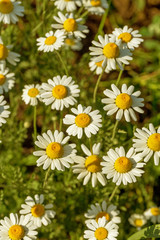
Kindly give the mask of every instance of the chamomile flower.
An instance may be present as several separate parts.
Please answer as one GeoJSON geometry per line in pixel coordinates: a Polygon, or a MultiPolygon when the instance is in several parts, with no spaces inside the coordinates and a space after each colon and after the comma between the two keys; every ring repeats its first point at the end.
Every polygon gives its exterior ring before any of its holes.
{"type": "Polygon", "coordinates": [[[15,24],[18,20],[19,15],[21,18],[24,14],[24,7],[20,5],[21,3],[20,1],[10,0],[0,0],[0,22],[4,22],[2,23],[6,24],[14,23],[15,24]]]}
{"type": "Polygon", "coordinates": [[[103,61],[102,66],[104,67],[108,66],[106,67],[110,70],[115,70],[116,68],[116,64],[118,64],[119,68],[122,69],[123,69],[123,64],[129,64],[129,61],[132,60],[131,54],[130,50],[126,48],[126,49],[122,47],[121,42],[121,40],[117,40],[114,38],[109,38],[109,37],[106,33],[103,39],[102,35],[101,37],[100,35],[98,36],[99,42],[95,41],[92,41],[93,45],[95,45],[95,47],[91,47],[89,48],[91,52],[90,55],[95,56],[97,56],[92,59],[96,62],[98,62],[103,61]]]}
{"type": "Polygon", "coordinates": [[[67,77],[65,74],[62,78],[58,75],[59,76],[53,77],[53,80],[49,79],[48,82],[49,83],[44,83],[42,84],[42,88],[44,91],[41,95],[42,98],[44,103],[47,105],[51,104],[51,109],[61,110],[61,112],[64,108],[65,107],[67,108],[71,105],[73,105],[78,101],[74,98],[79,96],[79,93],[80,91],[78,87],[72,79],[72,77],[67,77]]]}
{"type": "Polygon", "coordinates": [[[85,38],[86,36],[85,34],[89,32],[88,27],[79,23],[83,20],[81,18],[75,19],[73,13],[68,14],[64,15],[60,12],[58,12],[58,17],[56,16],[54,16],[54,18],[58,24],[52,24],[51,26],[54,28],[58,29],[62,29],[64,30],[66,35],[69,36],[74,36],[76,38],[85,38]]]}
{"type": "Polygon", "coordinates": [[[145,225],[147,221],[144,215],[140,214],[132,214],[128,220],[131,225],[135,227],[139,230],[141,229],[141,227],[145,225]]]}
{"type": "Polygon", "coordinates": [[[41,92],[41,86],[38,84],[35,85],[33,84],[29,85],[25,85],[23,91],[22,98],[25,103],[34,106],[38,104],[38,100],[42,101],[41,100],[40,94],[41,92]]]}
{"type": "Polygon", "coordinates": [[[42,136],[38,135],[37,138],[39,140],[34,143],[43,150],[34,151],[33,153],[35,156],[39,156],[39,158],[37,161],[37,165],[38,167],[42,165],[43,165],[43,169],[45,170],[50,166],[52,170],[57,169],[61,171],[65,171],[65,167],[68,168],[70,167],[70,164],[74,163],[74,160],[73,160],[76,155],[75,144],[67,144],[68,140],[69,142],[70,137],[68,136],[64,138],[64,136],[63,132],[58,132],[58,130],[54,130],[54,134],[49,130],[48,129],[47,133],[43,133],[42,136]]]}
{"type": "Polygon", "coordinates": [[[72,108],[71,111],[76,115],[67,114],[63,120],[63,124],[72,125],[68,127],[66,131],[68,134],[69,135],[76,136],[76,134],[79,139],[83,137],[83,130],[85,134],[89,139],[91,137],[91,133],[92,134],[96,135],[99,129],[102,125],[101,123],[102,121],[102,117],[99,113],[99,110],[90,111],[93,109],[91,108],[93,107],[89,106],[86,108],[79,104],[77,108],[78,109],[72,108]]]}
{"type": "Polygon", "coordinates": [[[54,32],[52,31],[51,31],[45,34],[45,37],[41,37],[37,39],[37,45],[39,46],[38,49],[39,51],[48,52],[54,52],[52,51],[57,50],[64,44],[64,40],[66,36],[64,35],[64,31],[62,30],[58,30],[54,32]]]}
{"type": "Polygon", "coordinates": [[[98,223],[98,219],[104,217],[105,217],[108,222],[111,221],[116,224],[120,223],[121,222],[121,218],[118,216],[120,212],[119,211],[115,205],[111,204],[107,206],[107,205],[106,201],[103,201],[101,206],[99,203],[96,203],[94,206],[93,203],[87,213],[85,213],[85,217],[88,218],[90,218],[85,221],[86,225],[87,223],[91,223],[91,219],[95,219],[98,223]]]}
{"type": "Polygon", "coordinates": [[[10,218],[6,217],[5,216],[4,220],[0,220],[0,239],[7,240],[19,240],[23,239],[24,240],[28,240],[37,239],[36,235],[39,232],[35,231],[37,227],[33,225],[33,222],[31,222],[29,216],[20,216],[20,219],[17,214],[10,213],[10,218]]]}
{"type": "Polygon", "coordinates": [[[154,156],[154,163],[155,165],[159,165],[160,151],[160,127],[158,127],[157,132],[155,129],[152,123],[149,124],[149,129],[148,129],[144,127],[141,129],[137,128],[134,134],[137,138],[132,140],[134,141],[133,147],[135,148],[136,152],[140,152],[141,156],[144,158],[144,162],[148,162],[151,157],[154,156]]]}
{"type": "Polygon", "coordinates": [[[54,218],[55,214],[55,212],[51,209],[53,208],[53,204],[50,204],[44,205],[44,195],[42,194],[40,195],[36,195],[35,194],[34,199],[32,197],[28,196],[25,200],[25,204],[23,204],[21,205],[22,209],[20,210],[20,214],[23,214],[30,218],[30,221],[34,221],[33,222],[36,227],[40,227],[43,225],[47,226],[52,221],[49,219],[54,218]]]}
{"type": "Polygon", "coordinates": [[[72,37],[71,35],[70,37],[66,38],[64,44],[65,47],[68,48],[69,48],[75,51],[80,51],[82,49],[83,45],[81,41],[81,39],[77,39],[72,37]]]}
{"type": "Polygon", "coordinates": [[[107,0],[83,0],[83,4],[85,8],[86,9],[87,9],[89,13],[98,15],[102,15],[108,7],[108,5],[107,0]]]}
{"type": "Polygon", "coordinates": [[[94,144],[92,148],[92,153],[83,143],[81,146],[83,152],[88,156],[84,158],[83,157],[77,156],[76,157],[74,160],[77,165],[75,165],[71,168],[73,168],[73,173],[77,173],[79,174],[77,178],[80,179],[84,178],[83,185],[86,185],[89,181],[91,178],[92,186],[95,187],[97,183],[97,179],[104,187],[106,184],[106,179],[103,174],[102,175],[101,168],[102,168],[100,164],[102,160],[100,156],[99,157],[100,147],[100,143],[96,144],[94,144]]]}
{"type": "Polygon", "coordinates": [[[136,154],[134,148],[130,148],[126,155],[124,148],[122,146],[119,148],[114,149],[116,150],[111,149],[107,152],[107,156],[102,157],[106,162],[103,161],[101,164],[103,166],[102,171],[102,173],[107,175],[107,179],[111,179],[112,177],[112,181],[117,184],[115,185],[120,185],[122,182],[125,186],[129,183],[136,182],[136,177],[141,177],[144,172],[141,168],[145,165],[144,163],[140,162],[141,158],[139,154],[136,154]]]}
{"type": "Polygon", "coordinates": [[[122,40],[122,43],[124,47],[128,47],[129,49],[133,50],[139,46],[142,41],[143,43],[142,35],[138,33],[140,32],[137,30],[133,30],[132,28],[128,28],[128,26],[124,26],[123,28],[115,28],[115,29],[110,36],[113,37],[115,36],[117,40],[120,39],[122,40]]]}
{"type": "Polygon", "coordinates": [[[3,42],[1,36],[0,38],[0,64],[5,62],[7,60],[10,64],[15,65],[20,61],[19,56],[20,58],[20,55],[14,52],[10,51],[10,50],[12,47],[12,45],[5,46],[3,42]]]}
{"type": "Polygon", "coordinates": [[[153,223],[155,224],[156,223],[160,223],[160,207],[154,206],[148,209],[144,212],[145,217],[153,223]]]}
{"type": "Polygon", "coordinates": [[[10,73],[9,70],[10,69],[6,67],[6,63],[5,62],[1,64],[0,65],[0,94],[3,94],[3,92],[7,92],[11,89],[12,89],[15,83],[15,75],[14,73],[10,73]]]}
{"type": "Polygon", "coordinates": [[[96,220],[91,220],[91,223],[87,224],[88,230],[85,230],[84,234],[84,238],[86,239],[93,240],[117,240],[118,232],[116,224],[111,221],[109,222],[107,222],[105,217],[98,219],[98,223],[96,220]]]}
{"type": "Polygon", "coordinates": [[[5,99],[4,101],[4,96],[1,95],[0,98],[0,127],[3,126],[1,125],[6,123],[6,119],[4,118],[8,118],[10,114],[10,111],[8,111],[9,107],[10,106],[5,104],[7,103],[5,99]]]}
{"type": "MultiPolygon", "coordinates": [[[[94,72],[98,75],[101,74],[103,69],[102,66],[103,60],[99,62],[95,62],[91,57],[90,63],[89,61],[89,66],[91,71],[96,71],[94,72]]],[[[107,67],[106,67],[104,72],[109,73],[109,71],[107,67]]]]}
{"type": "Polygon", "coordinates": [[[63,11],[64,9],[68,12],[72,12],[76,10],[78,6],[79,8],[82,4],[81,0],[51,0],[54,1],[55,6],[60,10],[63,11]]]}
{"type": "Polygon", "coordinates": [[[134,90],[134,86],[132,85],[127,88],[127,85],[125,84],[122,85],[121,90],[121,91],[113,84],[112,83],[111,87],[113,91],[106,89],[104,92],[104,94],[108,97],[103,99],[102,98],[102,103],[105,103],[106,105],[104,108],[105,111],[107,111],[107,115],[113,115],[116,111],[116,119],[120,121],[124,115],[126,121],[129,122],[130,122],[132,118],[135,121],[137,121],[137,119],[136,115],[134,111],[141,113],[145,112],[139,107],[143,107],[145,105],[142,103],[144,99],[139,97],[141,93],[140,91],[133,92],[134,90]]]}

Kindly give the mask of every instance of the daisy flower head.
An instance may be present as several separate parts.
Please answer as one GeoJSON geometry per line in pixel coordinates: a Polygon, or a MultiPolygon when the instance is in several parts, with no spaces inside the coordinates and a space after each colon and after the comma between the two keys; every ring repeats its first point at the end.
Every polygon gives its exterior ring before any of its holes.
{"type": "Polygon", "coordinates": [[[61,110],[61,111],[65,108],[63,107],[69,108],[70,105],[73,105],[78,101],[74,98],[79,96],[80,89],[79,89],[77,84],[74,83],[76,82],[72,80],[72,77],[68,77],[65,75],[62,77],[59,76],[53,77],[53,80],[49,79],[48,82],[49,83],[43,83],[42,86],[43,92],[41,95],[42,98],[44,103],[47,105],[51,104],[51,109],[61,110]]]}
{"type": "Polygon", "coordinates": [[[64,44],[64,40],[66,36],[64,35],[64,31],[62,30],[56,30],[55,32],[51,31],[45,34],[45,37],[41,37],[37,39],[37,45],[39,46],[38,49],[39,51],[48,52],[54,52],[52,51],[57,50],[64,44]]]}
{"type": "Polygon", "coordinates": [[[103,201],[101,205],[98,203],[97,202],[94,206],[93,203],[87,213],[85,213],[85,217],[88,218],[90,218],[85,221],[86,224],[91,222],[92,219],[96,220],[97,223],[98,221],[98,219],[104,217],[105,217],[108,222],[111,221],[116,224],[119,224],[121,222],[121,218],[118,216],[120,212],[119,211],[115,205],[111,204],[107,206],[107,205],[106,201],[103,201]]]}
{"type": "Polygon", "coordinates": [[[50,219],[55,217],[55,212],[51,209],[53,208],[53,204],[50,204],[44,205],[44,195],[42,194],[40,195],[36,195],[35,194],[34,199],[32,197],[28,196],[25,200],[25,204],[23,204],[21,205],[22,209],[20,210],[20,214],[25,215],[30,218],[30,219],[36,227],[40,227],[43,225],[47,226],[51,221],[50,219]]]}
{"type": "Polygon", "coordinates": [[[140,32],[137,30],[133,30],[133,28],[128,28],[128,26],[124,26],[123,28],[115,28],[115,29],[110,36],[112,37],[116,36],[115,37],[117,40],[120,39],[122,40],[122,43],[124,47],[128,47],[131,50],[135,50],[133,49],[139,47],[140,43],[144,41],[141,37],[142,37],[142,35],[138,33],[140,32]]]}
{"type": "Polygon", "coordinates": [[[96,220],[91,220],[91,221],[88,225],[87,223],[88,230],[85,230],[84,234],[84,238],[86,239],[93,240],[117,240],[118,233],[118,229],[116,224],[111,221],[109,222],[107,222],[105,217],[103,217],[98,219],[98,223],[96,220]]]}
{"type": "Polygon", "coordinates": [[[150,220],[153,224],[158,223],[160,223],[160,207],[154,206],[150,208],[145,211],[144,214],[147,220],[150,220]]]}
{"type": "Polygon", "coordinates": [[[75,19],[73,13],[68,14],[64,15],[63,13],[59,12],[58,13],[58,17],[56,16],[54,16],[54,18],[57,23],[58,24],[52,24],[51,26],[54,28],[59,29],[63,29],[65,31],[65,35],[70,36],[74,36],[76,38],[85,38],[86,36],[85,34],[89,32],[88,27],[79,23],[83,20],[81,18],[75,19]]]}
{"type": "Polygon", "coordinates": [[[9,70],[10,69],[6,67],[6,63],[5,62],[1,64],[0,65],[0,94],[3,94],[3,92],[7,92],[11,89],[12,89],[15,83],[15,75],[14,73],[10,73],[9,70]]]}
{"type": "Polygon", "coordinates": [[[10,106],[5,104],[7,103],[5,99],[4,101],[4,97],[2,94],[0,97],[0,127],[3,126],[1,125],[6,123],[6,118],[8,118],[10,114],[10,111],[8,111],[9,107],[10,106]]]}
{"type": "Polygon", "coordinates": [[[128,65],[130,60],[132,60],[131,54],[132,56],[132,54],[129,49],[126,48],[126,49],[122,47],[121,40],[117,40],[114,38],[109,38],[109,37],[106,33],[103,39],[102,35],[101,37],[100,35],[98,36],[99,42],[95,41],[92,41],[93,45],[95,45],[95,47],[90,47],[90,55],[95,56],[93,59],[96,63],[97,62],[103,61],[102,66],[105,67],[107,66],[108,70],[115,70],[116,68],[116,63],[119,67],[119,68],[123,70],[123,64],[124,64],[128,65]]]}
{"type": "MultiPolygon", "coordinates": [[[[103,69],[102,66],[103,60],[99,62],[95,62],[92,57],[89,63],[89,66],[91,71],[95,71],[96,74],[99,75],[101,74],[103,69]]],[[[103,72],[109,73],[109,71],[107,67],[105,67],[105,71],[103,72]]]]}
{"type": "Polygon", "coordinates": [[[141,158],[139,154],[136,154],[134,148],[130,148],[128,152],[126,154],[124,149],[122,146],[119,148],[114,149],[116,150],[111,149],[107,152],[107,156],[103,156],[104,161],[100,164],[103,166],[102,171],[102,173],[107,175],[107,179],[111,179],[112,177],[112,181],[117,184],[115,185],[120,185],[122,182],[125,186],[129,183],[137,182],[136,181],[136,177],[141,177],[144,172],[141,168],[146,164],[141,162],[141,158]]]}
{"type": "Polygon", "coordinates": [[[64,9],[68,12],[72,12],[76,10],[78,6],[79,8],[82,4],[82,1],[80,0],[51,0],[54,1],[55,6],[60,10],[63,11],[64,9]]]}
{"type": "Polygon", "coordinates": [[[6,217],[5,216],[4,220],[0,220],[0,239],[7,240],[19,240],[23,239],[24,240],[28,240],[37,239],[36,235],[39,232],[35,231],[37,227],[33,225],[34,224],[30,221],[30,217],[28,216],[20,216],[20,219],[17,214],[10,213],[10,218],[6,217]]]}
{"type": "Polygon", "coordinates": [[[43,165],[43,169],[45,170],[51,166],[51,170],[57,169],[61,171],[65,171],[65,167],[68,168],[70,167],[70,164],[74,163],[74,160],[73,160],[76,155],[76,148],[75,150],[76,145],[74,144],[67,144],[68,140],[69,142],[70,137],[68,136],[64,138],[64,133],[57,130],[55,130],[53,134],[49,129],[47,133],[43,133],[42,136],[38,135],[37,137],[38,141],[35,141],[35,143],[38,147],[42,149],[34,152],[32,153],[36,156],[39,156],[39,159],[37,161],[37,165],[38,167],[42,165],[43,165]]]}
{"type": "Polygon", "coordinates": [[[10,51],[10,50],[12,47],[12,45],[5,46],[3,42],[1,36],[0,38],[0,64],[2,64],[7,60],[10,64],[15,65],[20,61],[19,56],[20,58],[20,55],[14,52],[10,51]]]}
{"type": "Polygon", "coordinates": [[[64,45],[66,48],[69,48],[73,50],[74,51],[80,51],[82,49],[83,45],[81,41],[81,39],[75,38],[74,39],[71,35],[69,38],[68,36],[65,40],[64,45]]]}
{"type": "Polygon", "coordinates": [[[107,0],[83,0],[83,4],[85,8],[86,9],[87,9],[89,13],[99,15],[103,15],[103,14],[108,7],[108,3],[107,0]]]}
{"type": "Polygon", "coordinates": [[[133,145],[134,149],[135,147],[136,152],[140,152],[141,156],[144,158],[144,162],[148,162],[151,157],[154,156],[154,163],[155,165],[159,165],[160,151],[160,127],[158,127],[157,132],[155,129],[152,123],[149,124],[149,129],[148,129],[144,127],[141,129],[137,128],[134,134],[136,138],[137,139],[133,139],[134,144],[133,145]]]}
{"type": "Polygon", "coordinates": [[[130,122],[132,118],[135,121],[137,121],[137,118],[135,112],[143,113],[144,111],[140,108],[144,106],[144,104],[142,103],[144,99],[139,97],[141,93],[142,92],[138,91],[134,92],[134,86],[132,85],[127,88],[127,85],[125,84],[122,85],[121,90],[121,91],[116,87],[117,86],[113,84],[111,85],[112,91],[107,89],[104,92],[104,94],[108,97],[103,99],[102,98],[102,103],[104,103],[107,105],[103,108],[106,112],[107,110],[107,115],[111,116],[112,115],[116,112],[116,120],[120,121],[124,115],[126,121],[129,122],[130,122]]]}
{"type": "Polygon", "coordinates": [[[92,153],[83,143],[81,146],[83,152],[88,156],[84,158],[83,157],[77,156],[76,157],[74,160],[77,165],[75,165],[71,168],[73,168],[73,173],[77,173],[79,174],[77,178],[77,179],[81,179],[84,178],[83,185],[86,185],[89,181],[91,178],[92,186],[93,187],[95,187],[97,183],[97,179],[104,187],[106,184],[106,179],[102,173],[101,168],[102,168],[100,164],[102,160],[100,156],[99,157],[100,149],[100,143],[96,144],[94,144],[92,148],[92,153]]]}
{"type": "Polygon", "coordinates": [[[21,3],[20,1],[10,0],[0,0],[0,22],[4,22],[2,23],[7,24],[13,23],[14,25],[18,20],[18,16],[22,17],[24,14],[24,7],[20,5],[21,3]]]}
{"type": "Polygon", "coordinates": [[[144,215],[140,214],[132,214],[128,220],[130,224],[138,229],[142,229],[140,228],[145,225],[147,221],[144,215]]]}
{"type": "Polygon", "coordinates": [[[89,106],[87,108],[82,106],[80,103],[77,108],[72,108],[71,111],[76,115],[67,114],[63,120],[63,123],[67,125],[72,125],[68,127],[66,131],[68,134],[69,135],[76,136],[77,134],[78,139],[81,139],[83,135],[83,130],[85,134],[89,139],[91,137],[91,133],[92,134],[96,135],[99,129],[102,125],[101,123],[102,121],[102,117],[99,113],[99,110],[90,111],[93,109],[91,108],[93,107],[89,106]]]}
{"type": "Polygon", "coordinates": [[[22,99],[26,104],[31,104],[29,105],[36,106],[38,104],[38,100],[42,101],[41,100],[40,94],[41,92],[41,86],[39,84],[33,85],[35,84],[31,84],[29,85],[25,85],[23,90],[22,99]]]}

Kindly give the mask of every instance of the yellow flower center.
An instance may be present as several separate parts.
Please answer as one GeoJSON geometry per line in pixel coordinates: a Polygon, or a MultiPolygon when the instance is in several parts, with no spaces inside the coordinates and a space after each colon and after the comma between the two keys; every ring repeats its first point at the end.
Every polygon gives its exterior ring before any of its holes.
{"type": "Polygon", "coordinates": [[[105,217],[107,221],[110,221],[110,215],[106,212],[99,212],[96,216],[96,220],[98,223],[98,219],[104,217],[105,217]]]}
{"type": "Polygon", "coordinates": [[[75,42],[73,39],[67,38],[66,40],[65,38],[65,43],[70,46],[72,46],[76,43],[75,42]]]}
{"type": "Polygon", "coordinates": [[[151,208],[151,211],[152,215],[156,216],[160,215],[160,209],[158,208],[151,208]]]}
{"type": "Polygon", "coordinates": [[[68,32],[72,32],[76,30],[77,30],[77,25],[76,21],[72,18],[69,18],[65,20],[63,25],[64,29],[68,32]]]}
{"type": "Polygon", "coordinates": [[[141,227],[143,224],[143,223],[142,219],[135,219],[134,223],[137,227],[141,227]]]}
{"type": "Polygon", "coordinates": [[[122,109],[126,109],[130,108],[131,104],[132,106],[132,101],[131,96],[126,93],[122,93],[120,94],[116,97],[116,98],[115,102],[118,108],[122,109]]]}
{"type": "Polygon", "coordinates": [[[97,7],[95,6],[100,6],[101,5],[101,1],[99,0],[91,0],[90,2],[92,6],[97,7]]]}
{"type": "Polygon", "coordinates": [[[66,87],[62,85],[58,85],[54,87],[52,91],[53,98],[54,97],[57,99],[62,99],[66,97],[68,93],[67,87],[66,87]]]}
{"type": "Polygon", "coordinates": [[[4,83],[6,78],[5,77],[3,74],[0,74],[0,85],[3,85],[4,83]]]}
{"type": "Polygon", "coordinates": [[[51,45],[55,43],[57,38],[54,36],[49,36],[49,37],[45,39],[45,44],[47,45],[51,45]]]}
{"type": "Polygon", "coordinates": [[[39,94],[39,90],[36,88],[32,88],[28,90],[28,95],[33,98],[34,98],[39,94]]]}
{"type": "Polygon", "coordinates": [[[109,43],[105,45],[103,49],[103,54],[108,58],[115,58],[119,56],[119,47],[114,43],[109,43]]]}
{"type": "Polygon", "coordinates": [[[4,46],[6,45],[0,44],[0,60],[3,60],[7,58],[8,56],[8,49],[4,46]]]}
{"type": "Polygon", "coordinates": [[[105,240],[103,239],[107,238],[108,234],[108,232],[104,227],[101,227],[97,228],[94,234],[95,234],[95,238],[98,240],[105,240]]]}
{"type": "Polygon", "coordinates": [[[88,157],[87,157],[85,161],[85,166],[87,170],[88,171],[93,173],[98,172],[101,170],[101,164],[100,166],[101,159],[96,155],[92,155],[88,157]]]}
{"type": "Polygon", "coordinates": [[[25,235],[24,228],[22,226],[18,225],[14,225],[10,227],[8,233],[10,239],[15,240],[21,240],[24,236],[25,235]]]}
{"type": "Polygon", "coordinates": [[[126,43],[130,42],[131,38],[132,40],[132,35],[130,33],[126,32],[125,33],[121,33],[118,37],[118,39],[122,39],[122,41],[126,43]]]}
{"type": "Polygon", "coordinates": [[[44,215],[45,211],[45,209],[43,205],[40,204],[36,204],[31,208],[31,212],[34,217],[40,217],[44,215]]]}
{"type": "Polygon", "coordinates": [[[99,67],[102,67],[103,60],[99,62],[94,63],[99,67]]]}
{"type": "Polygon", "coordinates": [[[51,159],[56,159],[62,157],[62,156],[64,152],[63,148],[61,144],[57,142],[53,142],[51,143],[47,146],[46,151],[47,156],[51,159]]]}
{"type": "Polygon", "coordinates": [[[132,167],[132,163],[131,160],[125,157],[120,157],[117,159],[116,160],[114,164],[114,166],[117,172],[121,173],[125,173],[130,171],[132,167]]]}
{"type": "Polygon", "coordinates": [[[75,124],[79,127],[84,128],[88,126],[91,122],[91,118],[88,114],[84,113],[80,113],[82,114],[78,114],[75,119],[75,124]]]}
{"type": "Polygon", "coordinates": [[[13,7],[14,7],[11,1],[9,0],[0,0],[0,12],[4,14],[7,14],[12,12],[13,11],[13,7]]]}
{"type": "Polygon", "coordinates": [[[155,133],[151,135],[148,139],[147,143],[149,148],[154,151],[160,151],[160,133],[155,133]]]}

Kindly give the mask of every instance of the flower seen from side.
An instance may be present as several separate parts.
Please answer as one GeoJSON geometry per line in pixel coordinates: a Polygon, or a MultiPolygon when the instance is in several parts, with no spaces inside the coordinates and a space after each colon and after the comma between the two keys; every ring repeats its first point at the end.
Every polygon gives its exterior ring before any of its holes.
{"type": "Polygon", "coordinates": [[[37,161],[37,165],[38,167],[42,165],[43,165],[43,169],[45,170],[51,166],[51,170],[58,169],[56,170],[64,171],[66,166],[66,168],[70,168],[70,164],[74,163],[74,159],[76,155],[75,144],[67,144],[70,138],[69,136],[65,137],[63,132],[59,132],[58,130],[55,130],[53,134],[49,129],[47,133],[43,133],[42,136],[38,135],[37,138],[39,140],[34,143],[43,150],[34,151],[33,153],[34,155],[39,157],[37,161]]]}
{"type": "Polygon", "coordinates": [[[64,15],[63,13],[59,12],[58,13],[58,17],[56,16],[54,16],[54,20],[58,23],[50,25],[54,28],[59,29],[63,29],[65,31],[65,35],[69,36],[74,36],[76,38],[85,38],[86,36],[85,34],[89,32],[88,27],[79,23],[83,20],[80,18],[76,19],[73,14],[73,13],[68,14],[64,15]]]}
{"type": "Polygon", "coordinates": [[[6,63],[5,62],[1,64],[0,65],[0,94],[3,94],[3,92],[7,92],[12,89],[15,83],[15,74],[13,73],[8,72],[10,71],[9,68],[6,67],[6,63]]]}
{"type": "Polygon", "coordinates": [[[42,90],[41,91],[41,86],[38,84],[35,85],[33,84],[29,85],[25,85],[23,90],[22,99],[26,104],[31,104],[29,105],[36,106],[38,104],[38,100],[42,101],[41,100],[40,94],[42,90]]]}
{"type": "Polygon", "coordinates": [[[55,32],[51,31],[45,34],[45,37],[41,37],[37,39],[38,50],[40,51],[47,52],[54,52],[52,51],[57,50],[64,44],[64,40],[66,37],[63,30],[56,30],[55,32]]]}
{"type": "Polygon", "coordinates": [[[44,205],[44,195],[42,194],[40,195],[36,195],[35,194],[34,199],[32,197],[28,196],[25,200],[25,204],[23,204],[21,205],[22,209],[20,210],[20,214],[24,215],[30,218],[30,221],[34,221],[33,222],[36,227],[40,227],[43,225],[47,226],[50,222],[51,224],[51,218],[54,218],[55,214],[55,212],[51,209],[53,208],[53,204],[48,204],[44,205]]]}
{"type": "Polygon", "coordinates": [[[43,101],[46,105],[50,105],[51,103],[51,109],[61,110],[61,112],[64,108],[64,107],[68,108],[72,105],[73,105],[78,101],[74,98],[79,96],[79,93],[80,91],[78,87],[72,79],[72,77],[68,77],[65,75],[62,77],[59,76],[53,77],[53,80],[49,79],[48,82],[49,83],[43,83],[42,86],[43,92],[41,95],[43,101]]]}
{"type": "Polygon", "coordinates": [[[145,211],[144,214],[147,220],[150,220],[153,224],[160,223],[160,207],[154,206],[150,208],[145,211]]]}
{"type": "Polygon", "coordinates": [[[19,218],[17,214],[10,213],[10,218],[6,217],[5,216],[4,220],[0,220],[0,239],[7,240],[19,240],[23,239],[24,240],[28,240],[37,239],[36,235],[37,235],[38,232],[36,230],[37,227],[33,225],[33,222],[31,221],[29,216],[20,216],[19,218]]]}
{"type": "Polygon", "coordinates": [[[72,108],[71,110],[75,115],[68,114],[64,116],[63,123],[67,125],[72,125],[68,127],[66,131],[69,134],[67,135],[77,136],[80,140],[82,137],[84,132],[87,137],[90,138],[92,133],[93,134],[96,135],[99,129],[102,125],[101,123],[102,121],[102,117],[99,113],[99,110],[90,111],[93,109],[91,108],[93,107],[89,106],[87,108],[82,106],[80,103],[77,108],[72,108]]]}
{"type": "Polygon", "coordinates": [[[83,183],[83,185],[86,185],[89,181],[91,178],[92,186],[93,187],[95,187],[97,184],[97,179],[104,187],[106,184],[106,179],[101,170],[102,168],[100,164],[102,160],[103,159],[99,156],[100,148],[100,143],[96,144],[94,144],[92,148],[92,152],[83,144],[82,143],[81,147],[83,151],[86,155],[87,157],[83,158],[85,157],[76,156],[74,160],[76,164],[72,166],[73,170],[73,173],[79,174],[77,178],[80,179],[84,178],[83,183]]]}
{"type": "Polygon", "coordinates": [[[68,36],[65,40],[64,45],[66,48],[69,48],[73,50],[74,51],[80,51],[82,49],[83,45],[81,39],[75,38],[74,39],[71,35],[69,38],[68,36]]]}
{"type": "Polygon", "coordinates": [[[144,215],[142,214],[132,214],[128,220],[131,225],[135,227],[139,230],[145,225],[147,221],[144,215]]]}
{"type": "Polygon", "coordinates": [[[82,4],[82,1],[80,0],[52,0],[57,8],[58,9],[62,11],[65,10],[68,12],[72,12],[76,10],[78,6],[79,8],[82,4]]]}
{"type": "Polygon", "coordinates": [[[148,162],[151,157],[154,156],[154,163],[155,165],[159,165],[160,151],[160,127],[158,127],[157,132],[153,125],[151,122],[149,125],[149,129],[148,129],[144,127],[141,129],[137,128],[134,134],[136,138],[132,140],[134,141],[133,147],[135,148],[136,152],[139,152],[144,159],[144,162],[148,162]]]}
{"type": "Polygon", "coordinates": [[[116,150],[111,149],[107,152],[107,156],[103,156],[104,161],[100,164],[103,166],[102,171],[103,174],[106,174],[107,179],[112,179],[112,181],[117,184],[115,185],[120,185],[122,182],[125,186],[129,183],[137,182],[136,177],[141,177],[144,172],[145,171],[141,169],[146,164],[141,162],[141,158],[139,154],[136,154],[134,148],[130,148],[128,152],[126,154],[124,149],[122,146],[119,148],[114,149],[116,150]]]}
{"type": "MultiPolygon", "coordinates": [[[[90,63],[89,61],[89,66],[91,71],[95,71],[96,74],[99,75],[101,74],[103,70],[102,65],[103,61],[97,62],[95,62],[91,57],[90,63]]],[[[105,67],[105,71],[103,72],[109,73],[109,71],[107,67],[105,67]]]]}
{"type": "Polygon", "coordinates": [[[4,96],[2,94],[0,97],[0,127],[3,126],[1,125],[6,123],[6,118],[8,118],[10,114],[10,111],[7,109],[9,109],[9,105],[6,105],[7,101],[6,103],[6,100],[4,100],[4,96]]]}
{"type": "Polygon", "coordinates": [[[140,108],[144,106],[144,104],[142,103],[144,99],[139,97],[141,93],[142,92],[138,91],[134,92],[134,86],[132,85],[127,88],[127,85],[125,84],[122,85],[121,90],[121,91],[113,84],[111,85],[112,91],[108,89],[105,90],[104,93],[107,97],[107,98],[102,99],[102,103],[105,103],[106,105],[104,108],[105,111],[107,111],[107,115],[113,115],[116,111],[116,118],[119,122],[122,118],[124,114],[124,116],[126,121],[129,122],[130,122],[132,118],[135,121],[137,121],[137,118],[135,112],[143,113],[144,111],[140,108]]]}
{"type": "Polygon", "coordinates": [[[95,41],[92,41],[92,44],[96,46],[94,47],[90,47],[90,55],[94,56],[93,59],[93,61],[98,62],[103,61],[102,67],[107,67],[109,71],[117,69],[116,68],[116,64],[118,65],[121,70],[123,70],[123,64],[124,64],[128,65],[130,60],[132,60],[131,54],[132,56],[132,54],[129,49],[126,48],[126,49],[122,47],[121,42],[121,40],[117,40],[114,38],[109,38],[109,37],[106,33],[104,37],[103,38],[100,34],[98,37],[99,42],[95,41]]]}
{"type": "Polygon", "coordinates": [[[103,14],[108,7],[108,3],[107,0],[83,0],[83,4],[85,8],[86,9],[87,9],[89,13],[99,15],[103,15],[103,14]]]}
{"type": "Polygon", "coordinates": [[[106,201],[103,201],[101,205],[99,203],[93,204],[90,206],[90,210],[89,208],[86,214],[85,212],[85,217],[88,219],[85,222],[86,224],[91,222],[92,219],[96,220],[97,223],[98,221],[98,219],[104,217],[105,217],[108,222],[111,221],[116,224],[119,224],[121,222],[121,218],[118,216],[120,213],[118,209],[117,211],[117,206],[116,206],[112,204],[108,205],[106,201]]]}

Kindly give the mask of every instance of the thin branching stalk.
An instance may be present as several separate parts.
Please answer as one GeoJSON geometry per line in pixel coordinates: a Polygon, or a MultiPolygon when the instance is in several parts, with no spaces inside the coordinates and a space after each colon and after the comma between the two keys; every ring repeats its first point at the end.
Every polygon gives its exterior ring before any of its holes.
{"type": "Polygon", "coordinates": [[[34,136],[34,141],[36,141],[37,131],[36,119],[36,115],[37,109],[35,104],[34,109],[34,115],[33,122],[34,136]]]}
{"type": "Polygon", "coordinates": [[[52,167],[49,167],[46,172],[45,177],[43,184],[43,189],[44,189],[47,183],[49,175],[51,168],[52,167]]]}
{"type": "Polygon", "coordinates": [[[59,131],[63,130],[62,129],[63,119],[63,111],[64,110],[60,111],[60,120],[59,131]]]}
{"type": "Polygon", "coordinates": [[[123,72],[125,70],[123,69],[124,70],[121,69],[118,76],[116,83],[116,86],[118,86],[120,80],[123,72]]]}
{"type": "Polygon", "coordinates": [[[116,185],[109,199],[109,202],[111,202],[118,188],[118,186],[116,185]]]}
{"type": "Polygon", "coordinates": [[[55,51],[59,59],[62,64],[66,75],[69,76],[68,70],[59,52],[57,51],[55,51]]]}
{"type": "Polygon", "coordinates": [[[96,101],[96,97],[99,84],[103,74],[105,70],[105,68],[103,68],[102,72],[99,76],[94,90],[93,97],[93,103],[97,102],[96,101]]]}
{"type": "Polygon", "coordinates": [[[111,139],[112,143],[115,137],[116,132],[118,125],[119,121],[117,119],[113,129],[113,130],[111,139]]]}

